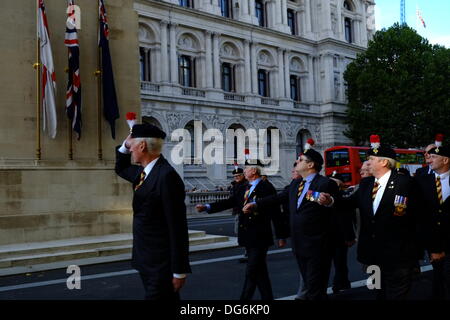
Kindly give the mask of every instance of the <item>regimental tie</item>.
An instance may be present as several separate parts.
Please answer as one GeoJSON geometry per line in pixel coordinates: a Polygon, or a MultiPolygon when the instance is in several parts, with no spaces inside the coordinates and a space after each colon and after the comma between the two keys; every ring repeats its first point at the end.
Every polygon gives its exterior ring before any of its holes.
{"type": "Polygon", "coordinates": [[[440,176],[437,176],[436,179],[436,187],[439,203],[441,204],[443,203],[442,186],[440,179],[440,176]]]}
{"type": "Polygon", "coordinates": [[[249,184],[248,183],[245,194],[244,195],[244,205],[246,205],[249,198],[249,196],[251,185],[249,184]]]}
{"type": "Polygon", "coordinates": [[[303,191],[306,181],[307,180],[302,180],[299,185],[298,192],[297,196],[300,197],[303,191]]]}
{"type": "Polygon", "coordinates": [[[146,174],[145,171],[142,171],[140,175],[140,180],[138,184],[136,185],[134,189],[135,191],[138,190],[138,189],[144,182],[146,174]]]}
{"type": "Polygon", "coordinates": [[[378,191],[380,187],[379,183],[377,182],[375,182],[373,187],[372,194],[372,201],[374,201],[376,197],[378,191]]]}

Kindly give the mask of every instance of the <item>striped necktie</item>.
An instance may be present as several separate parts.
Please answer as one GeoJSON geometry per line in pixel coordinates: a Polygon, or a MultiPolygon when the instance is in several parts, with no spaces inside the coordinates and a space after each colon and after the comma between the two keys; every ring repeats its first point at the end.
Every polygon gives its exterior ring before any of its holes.
{"type": "Polygon", "coordinates": [[[307,180],[302,180],[299,185],[298,192],[297,196],[300,197],[303,191],[306,181],[307,180]]]}
{"type": "Polygon", "coordinates": [[[437,176],[436,179],[436,187],[439,203],[441,204],[443,203],[442,186],[440,179],[440,176],[437,176]]]}
{"type": "Polygon", "coordinates": [[[138,190],[138,189],[144,182],[146,174],[145,171],[142,171],[141,175],[140,173],[140,180],[138,184],[136,185],[134,189],[135,191],[138,190]]]}
{"type": "Polygon", "coordinates": [[[373,187],[372,194],[372,201],[374,201],[376,197],[378,191],[380,187],[379,183],[377,182],[375,182],[373,187]]]}
{"type": "Polygon", "coordinates": [[[251,190],[251,184],[248,184],[246,188],[246,191],[244,195],[244,205],[246,205],[249,198],[250,188],[251,190]]]}

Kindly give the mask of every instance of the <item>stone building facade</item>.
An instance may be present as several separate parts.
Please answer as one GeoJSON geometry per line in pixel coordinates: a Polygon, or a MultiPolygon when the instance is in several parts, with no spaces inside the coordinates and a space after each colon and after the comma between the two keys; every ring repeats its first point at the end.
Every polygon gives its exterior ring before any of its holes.
{"type": "MultiPolygon", "coordinates": [[[[307,139],[311,137],[316,141],[316,148],[323,150],[328,147],[350,142],[343,136],[346,99],[343,75],[347,65],[365,48],[373,33],[373,0],[262,0],[192,0],[188,1],[170,0],[159,1],[136,0],[134,6],[139,18],[140,69],[141,85],[141,107],[143,120],[159,126],[168,133],[182,127],[193,133],[193,121],[201,120],[204,130],[212,128],[220,130],[224,136],[227,129],[259,129],[278,128],[280,133],[280,172],[271,178],[276,185],[281,186],[289,179],[292,164],[307,139]]],[[[184,165],[177,168],[184,177],[188,188],[210,189],[229,180],[233,166],[184,165]]],[[[165,150],[172,150],[174,143],[168,142],[165,150]]]]}

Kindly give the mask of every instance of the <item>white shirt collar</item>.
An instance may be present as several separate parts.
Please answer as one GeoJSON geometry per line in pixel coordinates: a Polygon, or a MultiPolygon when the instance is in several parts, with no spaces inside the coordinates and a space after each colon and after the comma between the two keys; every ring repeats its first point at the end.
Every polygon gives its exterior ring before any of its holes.
{"type": "Polygon", "coordinates": [[[389,180],[391,174],[391,170],[390,170],[384,174],[381,178],[377,179],[374,180],[381,186],[379,187],[383,187],[386,186],[389,180]]]}
{"type": "Polygon", "coordinates": [[[442,174],[439,174],[435,172],[435,175],[436,177],[439,176],[441,180],[448,178],[450,175],[450,170],[442,174]]]}
{"type": "Polygon", "coordinates": [[[146,174],[145,178],[147,178],[149,175],[154,166],[160,157],[159,157],[155,159],[150,162],[144,169],[145,174],[146,174]]]}

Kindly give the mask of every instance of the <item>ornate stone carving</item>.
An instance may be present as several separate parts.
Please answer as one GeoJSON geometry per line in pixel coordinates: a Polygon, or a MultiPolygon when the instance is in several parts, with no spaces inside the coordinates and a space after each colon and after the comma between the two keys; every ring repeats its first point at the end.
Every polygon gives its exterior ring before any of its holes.
{"type": "Polygon", "coordinates": [[[188,35],[184,35],[179,38],[178,43],[179,46],[184,49],[192,50],[196,49],[195,46],[195,41],[188,35]]]}

